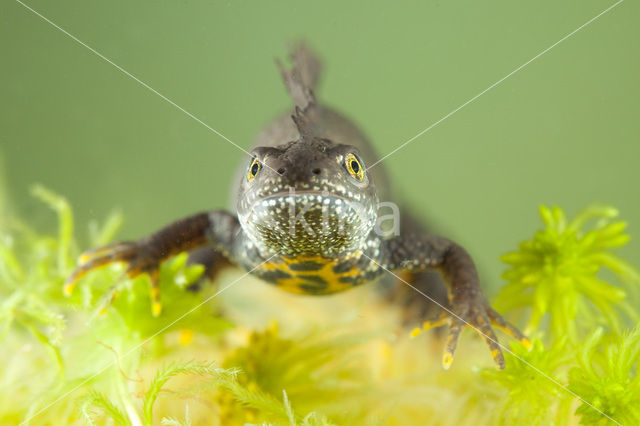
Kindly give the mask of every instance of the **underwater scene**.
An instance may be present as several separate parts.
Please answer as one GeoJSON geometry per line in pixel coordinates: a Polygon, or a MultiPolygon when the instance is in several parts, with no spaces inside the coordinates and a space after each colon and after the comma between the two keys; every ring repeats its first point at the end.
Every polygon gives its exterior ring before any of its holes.
{"type": "Polygon", "coordinates": [[[0,5],[0,327],[0,425],[640,425],[640,158],[640,55],[636,47],[640,6],[630,0],[532,3],[451,1],[405,2],[165,2],[8,0],[0,5]]]}

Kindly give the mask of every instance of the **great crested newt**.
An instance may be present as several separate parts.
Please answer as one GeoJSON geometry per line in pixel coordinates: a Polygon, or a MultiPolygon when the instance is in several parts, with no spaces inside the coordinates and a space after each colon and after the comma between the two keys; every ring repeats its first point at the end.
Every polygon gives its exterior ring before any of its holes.
{"type": "Polygon", "coordinates": [[[387,297],[401,304],[411,319],[423,321],[430,295],[437,295],[436,286],[442,286],[441,309],[424,324],[434,326],[449,324],[443,359],[445,369],[451,364],[461,330],[466,326],[474,328],[485,339],[497,368],[504,369],[504,358],[492,326],[501,329],[525,345],[529,345],[528,339],[492,308],[483,296],[476,267],[466,250],[450,240],[428,234],[413,216],[403,211],[393,217],[380,215],[380,200],[391,200],[389,187],[383,167],[374,163],[377,158],[363,133],[348,119],[317,101],[314,92],[320,73],[320,62],[305,45],[301,45],[293,51],[291,69],[278,62],[285,85],[293,101],[294,111],[271,122],[257,137],[249,158],[232,184],[237,188],[233,202],[236,211],[214,210],[200,213],[181,219],[138,241],[120,242],[86,252],[81,258],[81,264],[67,280],[64,290],[69,293],[78,279],[94,269],[115,262],[126,262],[128,275],[150,274],[153,314],[160,315],[161,309],[158,270],[161,262],[181,252],[189,251],[194,259],[205,266],[208,276],[213,279],[221,269],[235,266],[243,268],[263,280],[289,292],[312,295],[330,294],[347,290],[375,280],[384,274],[391,274],[396,282],[387,297]],[[447,286],[433,279],[433,270],[439,271],[447,286]]]}

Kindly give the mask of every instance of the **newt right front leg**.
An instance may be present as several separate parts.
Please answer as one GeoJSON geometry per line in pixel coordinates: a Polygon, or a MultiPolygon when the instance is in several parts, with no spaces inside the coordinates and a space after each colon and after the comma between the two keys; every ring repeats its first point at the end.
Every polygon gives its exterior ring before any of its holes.
{"type": "Polygon", "coordinates": [[[229,253],[239,226],[235,217],[225,211],[214,211],[206,213],[200,213],[177,221],[149,236],[136,241],[118,242],[91,250],[84,253],[80,256],[80,265],[65,282],[64,289],[65,294],[71,295],[77,281],[90,272],[113,263],[127,263],[127,273],[129,277],[133,278],[141,274],[149,274],[151,282],[151,291],[152,311],[155,316],[160,315],[162,307],[160,299],[159,276],[159,267],[162,262],[170,257],[185,251],[193,250],[211,243],[224,252],[229,253]]]}

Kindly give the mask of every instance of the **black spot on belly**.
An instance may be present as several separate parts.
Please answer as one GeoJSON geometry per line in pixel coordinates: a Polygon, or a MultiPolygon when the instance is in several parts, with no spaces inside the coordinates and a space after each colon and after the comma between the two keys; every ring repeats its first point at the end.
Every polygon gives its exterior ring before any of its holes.
{"type": "Polygon", "coordinates": [[[310,294],[322,294],[326,292],[326,286],[321,286],[306,284],[299,284],[298,286],[300,290],[301,290],[305,293],[310,294]]]}
{"type": "Polygon", "coordinates": [[[339,282],[343,283],[347,283],[355,285],[361,284],[363,282],[362,277],[358,276],[345,276],[338,278],[339,282]]]}
{"type": "Polygon", "coordinates": [[[333,272],[337,274],[338,274],[344,273],[349,271],[353,268],[354,264],[350,261],[345,261],[337,264],[333,267],[333,272]]]}
{"type": "Polygon", "coordinates": [[[291,278],[291,275],[283,271],[279,270],[269,270],[267,271],[261,272],[259,275],[263,280],[276,283],[281,279],[291,278]]]}
{"type": "Polygon", "coordinates": [[[309,283],[322,284],[327,285],[328,283],[322,277],[318,276],[310,275],[311,276],[303,275],[297,275],[297,277],[309,283]]]}
{"type": "Polygon", "coordinates": [[[319,262],[313,261],[301,261],[301,262],[289,264],[289,268],[292,270],[297,271],[315,271],[321,269],[324,265],[325,264],[319,262]]]}
{"type": "Polygon", "coordinates": [[[328,287],[328,283],[320,276],[296,276],[300,279],[305,281],[297,286],[306,293],[313,294],[317,294],[324,293],[328,287]]]}

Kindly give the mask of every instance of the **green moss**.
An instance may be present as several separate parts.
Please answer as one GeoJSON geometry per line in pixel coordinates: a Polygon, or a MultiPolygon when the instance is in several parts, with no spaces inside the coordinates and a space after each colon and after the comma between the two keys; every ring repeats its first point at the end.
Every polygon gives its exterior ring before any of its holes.
{"type": "MultiPolygon", "coordinates": [[[[601,327],[593,332],[579,348],[577,360],[579,364],[569,372],[569,383],[570,389],[611,418],[615,419],[623,424],[640,424],[640,375],[637,371],[640,367],[640,329],[637,327],[622,336],[605,336],[601,327]]],[[[595,410],[586,403],[582,403],[575,413],[581,415],[581,424],[606,424],[608,420],[606,416],[595,410]]]]}
{"type": "Polygon", "coordinates": [[[497,417],[506,424],[529,424],[544,425],[554,423],[554,413],[551,408],[556,409],[556,414],[560,414],[559,410],[563,402],[571,397],[558,383],[566,382],[566,374],[563,367],[570,363],[570,355],[566,348],[566,339],[559,340],[551,348],[546,348],[540,339],[535,339],[532,343],[532,348],[528,352],[522,345],[514,344],[510,347],[511,352],[506,354],[505,360],[508,368],[503,371],[492,369],[483,370],[483,376],[487,379],[493,381],[505,390],[497,407],[497,417]]]}
{"type": "Polygon", "coordinates": [[[572,221],[568,221],[563,211],[558,206],[552,209],[542,206],[539,211],[547,228],[537,232],[532,239],[521,243],[519,250],[503,255],[501,259],[511,267],[502,275],[508,282],[496,300],[497,309],[502,310],[524,307],[532,308],[526,332],[531,333],[539,329],[543,316],[549,313],[550,331],[556,336],[567,336],[573,341],[577,340],[580,324],[592,325],[591,319],[584,323],[575,319],[580,318],[588,319],[604,317],[613,332],[620,332],[621,322],[617,308],[621,308],[637,321],[638,316],[625,301],[626,293],[624,289],[606,282],[600,277],[603,269],[607,268],[621,280],[637,284],[640,280],[637,272],[628,264],[614,255],[611,250],[626,244],[630,237],[624,233],[626,222],[612,220],[618,216],[617,210],[611,207],[593,207],[586,209],[572,221]],[[595,228],[588,230],[582,229],[590,221],[595,221],[595,228]]]}
{"type": "Polygon", "coordinates": [[[640,349],[637,329],[622,337],[625,328],[637,322],[638,314],[628,303],[625,285],[631,290],[640,283],[638,272],[632,266],[615,256],[612,250],[626,244],[630,237],[624,233],[626,222],[612,220],[619,216],[615,208],[598,206],[585,209],[570,223],[561,209],[542,206],[540,212],[546,228],[537,232],[532,239],[520,244],[520,250],[504,255],[501,259],[510,266],[503,276],[509,282],[497,297],[498,309],[528,309],[531,313],[527,328],[529,333],[547,337],[552,346],[546,350],[539,339],[528,354],[516,345],[512,347],[506,374],[486,374],[508,391],[508,400],[503,405],[504,414],[523,422],[527,416],[542,418],[542,413],[546,413],[545,424],[555,420],[561,424],[571,415],[570,410],[576,399],[581,403],[575,413],[583,424],[605,423],[614,420],[623,424],[638,424],[640,394],[635,371],[640,367],[640,349]],[[618,281],[617,286],[605,281],[601,276],[607,268],[618,281]],[[583,229],[588,222],[596,220],[595,226],[589,230],[583,229]],[[540,323],[546,314],[549,318],[546,326],[540,323]]]}
{"type": "MultiPolygon", "coordinates": [[[[0,423],[12,424],[31,419],[32,424],[56,424],[80,421],[91,424],[238,424],[249,423],[303,425],[358,424],[459,424],[474,418],[474,424],[606,424],[614,421],[630,425],[640,423],[640,332],[635,328],[638,312],[631,307],[628,295],[638,283],[638,272],[612,252],[628,241],[624,222],[617,221],[615,208],[591,207],[569,222],[560,208],[540,208],[545,226],[515,252],[505,255],[507,284],[497,298],[502,312],[528,316],[528,330],[535,339],[531,352],[516,344],[510,345],[505,372],[493,369],[479,339],[464,342],[452,370],[445,371],[438,367],[442,343],[434,332],[430,334],[435,351],[424,347],[424,340],[409,340],[408,335],[392,339],[386,332],[396,328],[393,309],[374,305],[365,307],[366,326],[314,329],[308,326],[299,332],[282,331],[274,321],[255,328],[236,324],[223,316],[214,300],[203,303],[216,288],[195,294],[184,288],[201,277],[202,267],[186,265],[186,253],[162,264],[163,313],[158,319],[151,315],[147,278],[125,279],[121,265],[99,270],[82,280],[72,297],[63,296],[62,286],[80,252],[74,236],[72,210],[63,198],[38,186],[33,193],[58,214],[57,235],[42,234],[16,219],[7,219],[0,231],[0,335],[5,349],[0,356],[0,423]]],[[[100,226],[91,224],[87,248],[112,241],[123,218],[114,213],[100,226]]]]}

